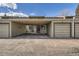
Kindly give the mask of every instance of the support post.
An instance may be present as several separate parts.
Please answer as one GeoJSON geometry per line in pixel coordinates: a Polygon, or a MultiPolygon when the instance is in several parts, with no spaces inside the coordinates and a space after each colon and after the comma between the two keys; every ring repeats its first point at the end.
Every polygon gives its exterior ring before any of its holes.
{"type": "Polygon", "coordinates": [[[10,20],[10,39],[12,36],[12,22],[10,20]]]}
{"type": "Polygon", "coordinates": [[[75,21],[74,23],[75,17],[73,17],[72,26],[72,38],[76,37],[75,36],[75,23],[74,25],[75,21]]]}
{"type": "Polygon", "coordinates": [[[53,38],[54,37],[53,32],[54,34],[53,29],[53,22],[51,20],[51,22],[48,26],[48,33],[51,38],[53,38]]]}

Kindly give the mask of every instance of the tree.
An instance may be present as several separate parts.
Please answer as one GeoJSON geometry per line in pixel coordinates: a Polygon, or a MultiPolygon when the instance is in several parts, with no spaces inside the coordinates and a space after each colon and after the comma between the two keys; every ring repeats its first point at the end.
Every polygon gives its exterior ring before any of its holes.
{"type": "Polygon", "coordinates": [[[59,16],[70,16],[71,15],[71,11],[69,9],[66,9],[62,10],[59,14],[59,16]]]}

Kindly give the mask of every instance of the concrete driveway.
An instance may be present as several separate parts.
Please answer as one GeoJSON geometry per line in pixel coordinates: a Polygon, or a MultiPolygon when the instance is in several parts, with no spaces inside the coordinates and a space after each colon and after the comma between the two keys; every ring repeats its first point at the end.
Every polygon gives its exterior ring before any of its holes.
{"type": "Polygon", "coordinates": [[[0,56],[79,56],[79,40],[77,39],[78,40],[74,39],[67,39],[69,40],[63,39],[55,39],[53,40],[54,39],[49,40],[51,39],[39,39],[41,40],[35,39],[30,40],[28,39],[19,39],[21,40],[17,39],[0,39],[0,56]]]}

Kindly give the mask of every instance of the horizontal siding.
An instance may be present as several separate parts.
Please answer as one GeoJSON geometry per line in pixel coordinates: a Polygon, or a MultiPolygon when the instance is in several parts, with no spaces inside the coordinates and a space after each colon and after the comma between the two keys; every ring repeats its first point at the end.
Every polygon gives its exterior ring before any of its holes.
{"type": "Polygon", "coordinates": [[[79,24],[77,23],[75,23],[75,37],[79,37],[79,24]]]}
{"type": "Polygon", "coordinates": [[[56,37],[60,38],[58,37],[63,38],[61,37],[69,38],[70,36],[70,24],[69,23],[67,24],[59,23],[61,24],[55,24],[55,37],[56,37]]]}
{"type": "Polygon", "coordinates": [[[0,24],[0,38],[5,37],[9,37],[9,24],[0,24]]]}

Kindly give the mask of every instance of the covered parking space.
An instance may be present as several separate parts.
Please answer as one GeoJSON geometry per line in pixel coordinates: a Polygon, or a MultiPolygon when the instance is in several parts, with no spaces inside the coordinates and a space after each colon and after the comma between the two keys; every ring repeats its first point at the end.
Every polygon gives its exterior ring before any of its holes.
{"type": "Polygon", "coordinates": [[[48,24],[52,22],[51,21],[46,19],[12,19],[11,22],[10,26],[11,24],[11,37],[14,38],[35,38],[33,39],[38,38],[48,38],[48,34],[49,36],[48,31],[48,24]],[[32,33],[28,34],[26,28],[27,25],[30,26],[28,25],[37,26],[36,29],[36,33],[32,33]],[[45,30],[46,30],[45,34],[43,31],[42,33],[42,26],[46,25],[44,26],[46,26],[45,30]],[[39,29],[41,29],[40,31],[39,33],[39,29]]]}

